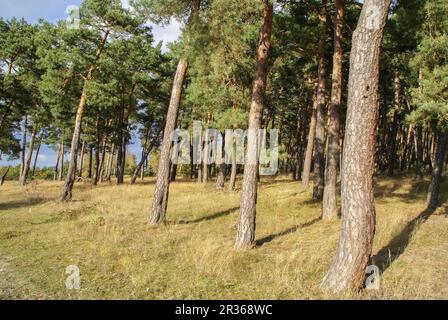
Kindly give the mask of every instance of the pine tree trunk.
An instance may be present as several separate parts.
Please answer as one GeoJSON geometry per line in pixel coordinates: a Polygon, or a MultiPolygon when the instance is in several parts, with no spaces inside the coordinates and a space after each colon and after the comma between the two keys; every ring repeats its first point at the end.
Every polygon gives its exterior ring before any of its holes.
{"type": "Polygon", "coordinates": [[[431,180],[428,190],[427,197],[427,205],[428,209],[435,209],[438,205],[438,201],[439,195],[440,185],[442,178],[443,168],[446,152],[448,141],[448,132],[440,133],[437,143],[435,158],[431,180]]]}
{"type": "Polygon", "coordinates": [[[33,166],[31,177],[32,179],[34,178],[36,166],[40,150],[42,141],[42,136],[39,140],[38,145],[35,156],[33,166]]]}
{"type": "Polygon", "coordinates": [[[379,100],[378,96],[379,78],[380,50],[391,0],[365,0],[363,6],[357,27],[353,34],[350,61],[348,105],[343,153],[342,174],[342,219],[339,243],[334,261],[322,284],[322,288],[334,292],[340,292],[346,290],[358,290],[363,287],[366,268],[370,258],[375,230],[375,212],[373,178],[375,163],[376,137],[379,109],[379,100]]]}
{"type": "Polygon", "coordinates": [[[26,114],[24,120],[24,125],[22,135],[22,139],[21,158],[21,162],[20,173],[19,177],[21,177],[23,174],[23,170],[25,166],[26,147],[27,125],[27,120],[28,118],[26,114]]]}
{"type": "Polygon", "coordinates": [[[325,160],[324,156],[325,142],[325,130],[326,82],[325,57],[327,9],[326,10],[327,0],[322,0],[322,8],[319,16],[320,22],[320,32],[321,36],[319,41],[318,56],[318,80],[317,101],[316,126],[315,140],[314,145],[315,149],[314,153],[313,200],[318,201],[322,200],[324,187],[324,166],[325,160]]]}
{"type": "MultiPolygon", "coordinates": [[[[70,157],[69,166],[66,178],[66,180],[61,193],[60,198],[61,201],[67,201],[71,200],[73,187],[75,180],[75,175],[77,160],[81,128],[81,124],[84,111],[86,104],[86,100],[85,83],[81,95],[77,109],[75,121],[75,125],[72,138],[71,145],[70,157]]],[[[100,43],[96,52],[96,58],[97,60],[100,56],[103,48],[106,42],[109,35],[109,31],[106,31],[100,43]]],[[[96,66],[92,65],[89,69],[87,73],[85,82],[88,82],[92,79],[93,72],[96,66]]]]}
{"type": "Polygon", "coordinates": [[[392,124],[389,143],[389,148],[388,171],[388,176],[393,177],[394,173],[396,158],[396,153],[397,149],[396,145],[398,126],[398,115],[400,104],[401,99],[400,84],[400,80],[397,72],[394,78],[394,88],[395,102],[394,100],[395,107],[392,124]]]}
{"type": "Polygon", "coordinates": [[[7,175],[10,169],[10,166],[8,166],[8,167],[5,172],[4,172],[0,178],[0,186],[2,186],[3,185],[7,175]]]}
{"type": "Polygon", "coordinates": [[[302,185],[306,188],[310,187],[309,186],[310,175],[313,155],[314,143],[316,131],[316,125],[317,105],[318,107],[317,98],[317,86],[315,92],[313,99],[313,107],[310,124],[308,136],[307,146],[305,154],[302,177],[302,185]]]}
{"type": "Polygon", "coordinates": [[[34,126],[31,132],[31,135],[29,143],[28,152],[27,152],[23,168],[22,173],[20,177],[20,183],[23,187],[26,183],[27,177],[30,169],[30,165],[31,163],[34,146],[35,138],[37,130],[37,126],[34,126]]]}
{"type": "Polygon", "coordinates": [[[415,173],[416,179],[421,180],[423,179],[423,176],[421,166],[423,162],[423,157],[422,136],[422,129],[421,125],[416,127],[416,132],[414,136],[415,140],[415,149],[416,156],[415,173]]]}
{"type": "Polygon", "coordinates": [[[60,161],[61,151],[62,144],[59,144],[59,147],[57,155],[55,168],[54,171],[53,179],[55,182],[58,176],[59,165],[60,161]]]}
{"type": "Polygon", "coordinates": [[[252,96],[252,100],[249,117],[249,130],[247,144],[247,155],[244,167],[244,174],[240,205],[240,214],[237,235],[235,245],[236,250],[254,246],[256,220],[256,210],[259,160],[258,147],[260,122],[265,102],[265,93],[268,70],[268,56],[271,44],[270,41],[272,28],[273,12],[273,6],[269,0],[264,1],[263,24],[260,33],[257,54],[257,66],[256,75],[253,86],[252,96]]]}
{"type": "Polygon", "coordinates": [[[202,156],[203,162],[203,180],[202,182],[204,186],[208,183],[209,175],[209,166],[208,162],[209,152],[209,138],[208,133],[206,130],[204,133],[204,139],[203,158],[202,156]]]}
{"type": "Polygon", "coordinates": [[[344,0],[335,0],[336,9],[334,26],[335,30],[334,35],[334,45],[332,83],[331,100],[329,114],[329,120],[327,142],[327,154],[325,170],[325,182],[323,198],[323,206],[322,219],[327,220],[336,219],[338,214],[336,186],[337,182],[338,163],[340,155],[339,144],[340,137],[339,132],[340,131],[339,116],[342,100],[342,77],[343,55],[342,41],[344,18],[344,0]]]}
{"type": "Polygon", "coordinates": [[[92,172],[93,156],[93,145],[89,145],[89,150],[88,167],[88,179],[91,179],[92,177],[92,172]]]}
{"type": "Polygon", "coordinates": [[[95,127],[95,151],[94,168],[94,172],[92,181],[92,185],[97,185],[99,177],[99,170],[100,150],[100,145],[99,120],[99,115],[97,115],[97,117],[95,127]]]}
{"type": "Polygon", "coordinates": [[[234,138],[233,141],[232,148],[233,148],[231,160],[231,171],[228,188],[228,191],[233,192],[235,189],[237,173],[237,167],[236,148],[236,143],[234,138]]]}
{"type": "Polygon", "coordinates": [[[115,145],[113,142],[111,149],[109,153],[108,162],[106,172],[105,180],[110,182],[111,180],[112,169],[113,161],[115,150],[115,145]]]}
{"type": "Polygon", "coordinates": [[[59,176],[59,180],[61,181],[63,180],[64,168],[64,160],[65,150],[65,146],[64,142],[62,142],[61,147],[61,154],[60,165],[59,176]]]}
{"type": "Polygon", "coordinates": [[[78,170],[78,177],[81,178],[82,178],[83,170],[84,155],[85,145],[85,141],[82,142],[82,143],[80,155],[78,170]]]}
{"type": "MultiPolygon", "coordinates": [[[[218,174],[215,189],[220,190],[224,189],[225,179],[226,169],[226,165],[224,156],[225,150],[225,140],[223,136],[221,150],[221,154],[217,153],[219,154],[220,158],[217,164],[218,164],[218,168],[219,170],[218,174]]],[[[219,147],[219,144],[217,144],[217,147],[219,147]]]]}
{"type": "Polygon", "coordinates": [[[160,155],[156,182],[153,200],[149,221],[151,225],[155,225],[165,222],[166,210],[168,200],[170,171],[170,154],[172,141],[172,137],[176,123],[178,110],[181,98],[182,88],[188,65],[187,59],[181,59],[178,64],[173,86],[170,103],[167,114],[165,127],[160,155]]]}

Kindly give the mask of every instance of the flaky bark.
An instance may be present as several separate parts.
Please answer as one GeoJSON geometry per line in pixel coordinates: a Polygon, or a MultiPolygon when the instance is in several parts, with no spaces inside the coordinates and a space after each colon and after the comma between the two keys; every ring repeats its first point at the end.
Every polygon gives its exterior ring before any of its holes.
{"type": "Polygon", "coordinates": [[[343,53],[342,43],[344,16],[344,0],[335,0],[336,8],[334,27],[334,49],[333,60],[332,83],[331,101],[330,105],[327,141],[325,175],[325,182],[323,198],[323,206],[322,217],[325,221],[337,218],[338,213],[336,187],[337,181],[337,174],[340,150],[339,149],[339,133],[340,127],[339,120],[339,116],[342,100],[342,75],[343,53]]]}
{"type": "MultiPolygon", "coordinates": [[[[71,148],[69,166],[65,183],[62,190],[60,197],[60,201],[66,201],[71,200],[73,187],[75,180],[75,175],[77,160],[82,119],[86,105],[86,98],[85,85],[81,94],[81,95],[77,109],[75,121],[75,125],[72,138],[71,144],[71,148]]],[[[109,35],[109,31],[106,31],[100,43],[96,52],[96,60],[100,57],[101,53],[109,35]]],[[[85,82],[91,81],[93,73],[95,65],[91,65],[89,69],[85,78],[85,82]]]]}
{"type": "Polygon", "coordinates": [[[326,95],[326,75],[325,62],[326,32],[327,10],[326,8],[327,0],[322,0],[322,7],[319,15],[320,23],[320,32],[321,34],[318,49],[318,78],[317,101],[316,123],[316,127],[314,147],[315,148],[314,153],[313,200],[319,201],[322,200],[324,185],[324,165],[325,157],[324,159],[325,139],[325,117],[326,95]]]}
{"type": "Polygon", "coordinates": [[[249,131],[248,138],[248,147],[246,161],[244,168],[244,174],[240,205],[240,214],[237,235],[235,245],[235,249],[241,249],[253,246],[255,236],[256,214],[257,191],[259,163],[258,144],[258,133],[260,126],[260,122],[265,102],[265,93],[268,70],[268,55],[271,45],[270,41],[272,28],[273,12],[273,7],[269,0],[265,0],[263,16],[263,24],[260,33],[257,54],[257,67],[255,80],[253,85],[252,100],[249,117],[249,123],[248,127],[252,132],[249,131]]]}
{"type": "Polygon", "coordinates": [[[176,74],[174,80],[171,98],[167,114],[165,128],[163,136],[162,145],[158,166],[158,170],[152,206],[149,218],[149,223],[152,225],[156,225],[164,222],[165,220],[169,189],[170,167],[170,156],[172,141],[172,137],[176,123],[178,110],[181,98],[182,88],[185,76],[187,71],[188,63],[186,59],[181,59],[178,64],[176,74]]]}
{"type": "Polygon", "coordinates": [[[433,169],[431,180],[428,190],[427,197],[427,205],[428,209],[435,209],[438,204],[439,193],[442,176],[443,168],[446,152],[448,141],[448,132],[440,133],[437,143],[435,159],[433,169]]]}
{"type": "Polygon", "coordinates": [[[338,292],[346,290],[358,290],[363,287],[366,268],[370,258],[375,230],[375,211],[373,181],[376,143],[376,131],[379,109],[378,95],[380,51],[389,7],[391,0],[365,0],[363,6],[357,27],[353,34],[350,61],[348,104],[342,168],[342,220],[339,243],[334,261],[322,284],[322,288],[334,292],[338,292]]]}

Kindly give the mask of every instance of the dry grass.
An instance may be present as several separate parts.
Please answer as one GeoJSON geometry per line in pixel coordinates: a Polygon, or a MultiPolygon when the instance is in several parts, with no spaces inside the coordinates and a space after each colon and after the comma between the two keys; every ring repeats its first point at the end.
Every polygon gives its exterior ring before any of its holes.
{"type": "MultiPolygon", "coordinates": [[[[53,182],[35,182],[23,188],[12,182],[7,182],[0,190],[0,299],[15,298],[85,299],[169,299],[173,298],[184,299],[291,299],[352,298],[371,299],[448,298],[448,283],[444,274],[448,268],[448,215],[447,206],[420,220],[414,220],[424,209],[424,199],[427,182],[417,183],[408,178],[392,180],[380,178],[377,184],[377,206],[378,222],[374,248],[375,262],[384,268],[380,290],[336,297],[326,296],[320,292],[319,285],[333,257],[338,238],[339,222],[324,222],[319,220],[320,206],[309,201],[311,195],[298,184],[284,176],[274,180],[263,180],[260,189],[257,222],[257,248],[246,252],[237,252],[233,250],[239,201],[239,194],[215,191],[213,182],[207,188],[190,181],[180,181],[172,184],[168,212],[168,225],[151,229],[147,224],[147,216],[153,189],[153,180],[131,186],[106,184],[95,188],[87,184],[76,184],[73,202],[66,204],[55,202],[61,185],[53,182]],[[81,290],[75,291],[65,289],[65,267],[73,264],[79,266],[81,273],[81,290]]],[[[445,199],[448,192],[445,185],[443,191],[445,199]]]]}

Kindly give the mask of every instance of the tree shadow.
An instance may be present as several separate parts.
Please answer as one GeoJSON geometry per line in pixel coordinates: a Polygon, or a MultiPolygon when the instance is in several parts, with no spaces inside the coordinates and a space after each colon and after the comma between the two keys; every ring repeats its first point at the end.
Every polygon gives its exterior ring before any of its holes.
{"type": "Polygon", "coordinates": [[[46,202],[47,200],[48,199],[40,198],[30,198],[28,199],[23,199],[15,201],[12,201],[4,203],[0,203],[0,211],[5,210],[20,209],[18,208],[28,207],[46,202]]]}
{"type": "Polygon", "coordinates": [[[371,259],[372,263],[379,267],[383,272],[402,254],[403,254],[411,239],[414,232],[418,226],[428,220],[432,213],[436,210],[427,208],[423,211],[415,218],[409,222],[403,230],[396,236],[374,256],[371,259]]]}
{"type": "Polygon", "coordinates": [[[285,230],[275,234],[270,235],[255,241],[255,246],[259,247],[274,240],[275,239],[295,232],[299,229],[305,228],[312,225],[317,222],[321,220],[320,217],[312,220],[308,222],[291,227],[285,230]]]}
{"type": "Polygon", "coordinates": [[[182,220],[174,222],[172,223],[175,224],[192,224],[199,223],[204,221],[208,221],[222,217],[228,215],[233,212],[240,208],[239,207],[236,207],[221,211],[208,216],[206,216],[192,220],[182,220]]]}

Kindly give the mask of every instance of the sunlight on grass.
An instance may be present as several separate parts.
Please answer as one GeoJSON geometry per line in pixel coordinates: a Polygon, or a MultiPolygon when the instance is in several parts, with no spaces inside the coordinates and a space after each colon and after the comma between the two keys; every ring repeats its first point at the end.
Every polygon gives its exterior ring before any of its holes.
{"type": "MultiPolygon", "coordinates": [[[[332,298],[320,292],[319,285],[333,258],[339,234],[339,222],[320,222],[320,204],[310,201],[310,192],[303,189],[300,184],[285,177],[261,181],[257,217],[257,247],[252,251],[238,252],[233,249],[240,194],[214,190],[214,182],[205,187],[192,181],[181,180],[171,185],[167,225],[151,229],[146,222],[153,190],[153,180],[132,186],[105,184],[95,188],[86,183],[75,185],[74,201],[62,205],[56,201],[61,184],[57,182],[34,182],[23,188],[12,182],[7,182],[0,190],[0,299],[16,298],[85,299],[135,298],[150,299],[229,299],[236,298],[259,299],[301,299],[332,298]],[[73,291],[65,289],[65,267],[74,264],[81,269],[81,290],[73,291]]],[[[424,210],[426,182],[419,183],[407,178],[393,180],[382,178],[377,181],[377,230],[373,254],[387,252],[388,245],[394,244],[392,263],[381,261],[386,266],[381,281],[381,289],[337,298],[379,298],[383,299],[426,298],[447,298],[448,284],[444,275],[448,267],[448,222],[446,206],[438,210],[422,223],[416,223],[411,234],[402,234],[406,226],[424,210]]],[[[444,184],[443,194],[448,193],[444,184]]]]}

